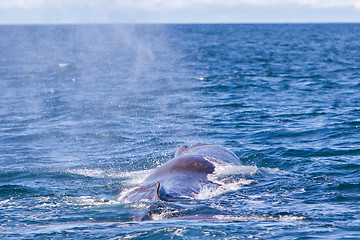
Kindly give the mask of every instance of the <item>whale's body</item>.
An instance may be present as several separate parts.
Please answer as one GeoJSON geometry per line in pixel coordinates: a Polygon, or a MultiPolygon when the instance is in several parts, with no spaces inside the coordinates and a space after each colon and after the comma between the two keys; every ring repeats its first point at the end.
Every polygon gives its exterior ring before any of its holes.
{"type": "Polygon", "coordinates": [[[164,201],[175,201],[194,197],[204,188],[211,188],[219,185],[208,180],[208,175],[214,173],[216,166],[220,164],[233,164],[240,165],[240,160],[234,153],[227,149],[218,145],[202,144],[196,144],[189,147],[187,146],[181,146],[177,151],[174,158],[163,165],[155,169],[144,181],[141,185],[124,194],[121,194],[120,201],[127,202],[134,202],[146,200],[151,201],[161,200],[164,201]]]}

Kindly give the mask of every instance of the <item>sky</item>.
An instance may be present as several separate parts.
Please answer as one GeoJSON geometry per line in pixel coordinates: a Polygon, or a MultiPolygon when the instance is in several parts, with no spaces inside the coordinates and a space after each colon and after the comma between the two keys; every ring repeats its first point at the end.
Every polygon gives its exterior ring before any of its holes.
{"type": "Polygon", "coordinates": [[[360,0],[0,0],[0,24],[61,24],[84,23],[304,23],[360,22],[360,0]]]}

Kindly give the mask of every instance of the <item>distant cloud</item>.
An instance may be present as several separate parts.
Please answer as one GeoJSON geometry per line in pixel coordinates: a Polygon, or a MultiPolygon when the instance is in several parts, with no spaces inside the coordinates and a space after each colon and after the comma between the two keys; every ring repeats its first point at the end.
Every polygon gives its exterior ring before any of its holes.
{"type": "MultiPolygon", "coordinates": [[[[294,0],[293,2],[297,4],[302,5],[309,5],[316,8],[320,8],[337,7],[351,7],[360,8],[360,0],[294,0]]],[[[286,2],[291,2],[293,1],[283,1],[286,2]]]]}
{"type": "Polygon", "coordinates": [[[202,6],[206,5],[221,6],[232,6],[247,5],[264,6],[275,5],[292,4],[306,6],[310,6],[316,8],[343,7],[351,7],[360,8],[360,0],[270,0],[227,0],[225,1],[213,0],[155,0],[113,0],[113,4],[137,8],[185,8],[193,6],[202,6]]]}
{"type": "Polygon", "coordinates": [[[0,24],[25,24],[52,23],[56,24],[71,23],[171,23],[224,23],[228,22],[232,23],[285,22],[360,22],[360,0],[222,0],[110,0],[0,0],[0,24]]]}
{"type": "Polygon", "coordinates": [[[0,0],[0,8],[21,8],[28,9],[42,7],[46,7],[48,6],[60,8],[66,7],[81,6],[81,5],[86,6],[92,6],[96,5],[100,6],[104,5],[103,3],[107,1],[115,1],[113,0],[87,0],[89,1],[83,0],[30,0],[0,0]]]}
{"type": "Polygon", "coordinates": [[[43,6],[51,6],[60,8],[65,7],[77,6],[81,5],[88,6],[98,6],[111,8],[124,6],[124,7],[148,9],[153,9],[157,8],[164,9],[177,9],[186,8],[194,6],[229,6],[227,7],[244,5],[265,6],[281,5],[286,4],[293,4],[303,6],[310,6],[316,8],[343,7],[349,7],[360,8],[360,0],[270,0],[227,0],[223,1],[215,0],[86,0],[76,0],[78,1],[70,0],[0,0],[0,8],[35,8],[43,6]]]}
{"type": "Polygon", "coordinates": [[[0,3],[0,8],[35,8],[40,6],[43,5],[44,1],[45,0],[1,0],[0,3]]]}

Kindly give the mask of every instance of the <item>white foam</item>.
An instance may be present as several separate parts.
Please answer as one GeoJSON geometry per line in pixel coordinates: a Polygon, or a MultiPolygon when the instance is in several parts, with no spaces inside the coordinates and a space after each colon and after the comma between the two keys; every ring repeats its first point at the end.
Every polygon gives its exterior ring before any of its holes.
{"type": "Polygon", "coordinates": [[[69,64],[67,63],[60,63],[57,65],[61,68],[63,68],[69,66],[69,64]]]}
{"type": "Polygon", "coordinates": [[[254,175],[258,172],[258,168],[255,166],[248,166],[228,164],[228,163],[224,164],[220,164],[217,162],[212,162],[215,166],[215,172],[209,175],[207,179],[216,184],[209,185],[200,191],[195,198],[200,199],[206,199],[214,197],[228,192],[235,191],[245,186],[252,184],[255,181],[245,178],[254,175]]]}
{"type": "Polygon", "coordinates": [[[205,77],[197,77],[194,79],[198,80],[203,81],[208,81],[209,79],[205,77]]]}
{"type": "Polygon", "coordinates": [[[78,175],[80,175],[88,177],[103,178],[108,177],[112,177],[104,171],[100,169],[88,169],[84,168],[86,169],[71,169],[67,170],[67,172],[78,175]]]}
{"type": "Polygon", "coordinates": [[[301,221],[306,219],[306,217],[302,216],[294,216],[286,215],[277,217],[271,216],[256,215],[252,216],[242,216],[224,215],[216,215],[211,218],[215,219],[229,221],[229,220],[232,221],[236,220],[241,221],[301,221]]]}
{"type": "Polygon", "coordinates": [[[256,174],[260,170],[255,166],[248,166],[240,165],[226,164],[222,165],[218,164],[215,163],[216,166],[215,171],[212,175],[216,177],[218,177],[232,175],[252,176],[256,174]]]}
{"type": "Polygon", "coordinates": [[[0,207],[2,207],[3,208],[8,206],[11,202],[12,198],[10,199],[8,199],[0,201],[0,207]]]}
{"type": "Polygon", "coordinates": [[[98,198],[90,196],[80,196],[78,197],[66,197],[65,201],[62,202],[66,204],[67,205],[88,206],[90,207],[94,206],[103,205],[107,205],[118,204],[118,202],[113,200],[109,200],[104,198],[98,198]]]}
{"type": "Polygon", "coordinates": [[[206,187],[201,190],[196,196],[195,198],[198,199],[205,199],[212,198],[216,196],[221,195],[228,192],[235,191],[247,185],[250,185],[253,181],[254,180],[242,179],[238,179],[238,180],[228,183],[223,183],[219,181],[216,182],[220,185],[218,186],[206,187]]]}

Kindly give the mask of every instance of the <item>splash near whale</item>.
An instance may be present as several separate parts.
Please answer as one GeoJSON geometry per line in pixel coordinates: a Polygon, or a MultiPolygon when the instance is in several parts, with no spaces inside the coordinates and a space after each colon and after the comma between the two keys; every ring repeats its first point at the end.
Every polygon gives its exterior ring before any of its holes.
{"type": "Polygon", "coordinates": [[[119,201],[129,203],[141,201],[160,201],[171,202],[184,201],[192,199],[200,193],[204,189],[210,190],[219,188],[219,183],[209,180],[208,176],[216,171],[216,168],[227,164],[236,165],[241,165],[239,158],[233,152],[226,148],[217,145],[205,144],[196,144],[191,146],[181,146],[177,151],[174,158],[163,165],[157,168],[138,186],[130,190],[120,193],[119,201]]]}

